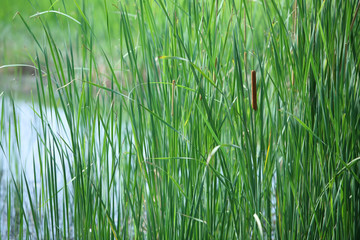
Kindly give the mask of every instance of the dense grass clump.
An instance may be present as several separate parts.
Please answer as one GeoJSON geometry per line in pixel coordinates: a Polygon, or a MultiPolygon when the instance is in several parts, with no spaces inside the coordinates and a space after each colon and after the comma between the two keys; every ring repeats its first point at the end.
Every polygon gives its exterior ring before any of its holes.
{"type": "MultiPolygon", "coordinates": [[[[33,123],[34,143],[28,162],[24,163],[21,116],[12,97],[6,92],[0,96],[1,109],[0,130],[0,158],[6,165],[6,174],[2,179],[0,195],[7,201],[0,206],[0,219],[7,226],[0,229],[0,238],[37,239],[255,239],[263,238],[300,239],[357,239],[360,235],[360,89],[359,85],[360,27],[359,1],[314,0],[208,1],[185,0],[97,1],[51,1],[32,5],[33,13],[23,13],[20,6],[13,21],[22,22],[22,35],[31,39],[34,49],[28,55],[29,62],[36,67],[36,90],[32,95],[31,107],[37,124],[33,123]]],[[[6,61],[3,70],[19,66],[6,61]]]]}

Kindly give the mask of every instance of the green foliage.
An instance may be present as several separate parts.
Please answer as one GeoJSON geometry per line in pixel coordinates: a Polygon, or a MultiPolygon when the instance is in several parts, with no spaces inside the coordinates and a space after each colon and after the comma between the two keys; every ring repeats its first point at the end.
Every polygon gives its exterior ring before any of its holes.
{"type": "MultiPolygon", "coordinates": [[[[7,238],[11,237],[10,232],[18,238],[62,239],[253,239],[270,238],[293,239],[357,239],[360,235],[360,162],[359,29],[360,25],[359,2],[354,0],[344,1],[327,0],[197,1],[193,0],[155,1],[88,1],[72,0],[32,5],[38,14],[31,18],[20,8],[15,20],[22,22],[22,35],[30,37],[34,48],[30,60],[37,69],[36,93],[32,100],[33,111],[41,126],[36,129],[36,149],[33,154],[34,184],[28,181],[30,173],[8,164],[12,176],[8,178],[7,197],[7,238]],[[251,70],[256,71],[258,109],[252,110],[251,70]]],[[[19,116],[13,100],[9,100],[1,94],[0,157],[7,163],[21,162],[21,132],[17,120],[19,116]],[[9,130],[4,127],[4,120],[11,126],[9,130]]]]}

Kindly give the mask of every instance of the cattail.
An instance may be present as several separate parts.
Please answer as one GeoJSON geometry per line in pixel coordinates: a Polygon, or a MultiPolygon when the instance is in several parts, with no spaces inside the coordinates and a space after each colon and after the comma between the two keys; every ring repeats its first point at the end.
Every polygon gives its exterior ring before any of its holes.
{"type": "Polygon", "coordinates": [[[256,112],[257,108],[257,99],[256,92],[257,94],[256,85],[256,72],[254,70],[251,72],[251,76],[252,92],[252,107],[256,112]]]}
{"type": "Polygon", "coordinates": [[[171,114],[173,117],[174,113],[174,98],[175,84],[175,80],[173,80],[172,83],[172,109],[171,114]]]}
{"type": "MultiPolygon", "coordinates": [[[[291,74],[291,83],[293,87],[294,85],[294,69],[292,69],[291,74]]],[[[291,55],[293,58],[293,51],[291,51],[291,55]]]]}
{"type": "Polygon", "coordinates": [[[216,82],[216,75],[217,61],[217,57],[215,60],[215,70],[213,72],[213,80],[215,84],[216,82]]]}

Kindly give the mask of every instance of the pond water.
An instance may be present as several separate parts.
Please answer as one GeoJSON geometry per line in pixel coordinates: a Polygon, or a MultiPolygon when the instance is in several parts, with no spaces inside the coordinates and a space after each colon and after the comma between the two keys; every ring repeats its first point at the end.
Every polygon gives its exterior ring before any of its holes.
{"type": "MultiPolygon", "coordinates": [[[[65,146],[66,142],[70,144],[70,128],[66,121],[59,123],[57,119],[67,119],[62,108],[57,108],[58,115],[56,116],[54,108],[42,108],[45,121],[41,120],[39,115],[40,108],[38,103],[20,99],[12,100],[3,93],[0,97],[0,202],[0,234],[1,238],[7,238],[8,202],[9,187],[12,193],[11,198],[14,202],[15,196],[14,180],[19,185],[19,179],[23,179],[22,185],[23,203],[24,210],[28,216],[32,216],[30,204],[24,181],[25,177],[29,186],[31,196],[39,196],[41,189],[41,173],[40,175],[41,163],[44,167],[44,157],[40,156],[44,154],[43,136],[47,134],[47,142],[46,146],[55,146],[54,139],[50,136],[50,132],[63,141],[60,147],[62,151],[67,149],[69,156],[72,156],[70,149],[65,146]],[[44,134],[44,121],[45,127],[46,134],[44,134]]],[[[71,158],[69,163],[65,165],[66,182],[64,180],[64,173],[58,151],[54,151],[53,160],[57,168],[57,189],[62,189],[66,183],[70,192],[72,191],[69,165],[71,168],[71,158]]],[[[16,211],[12,211],[10,215],[11,227],[10,237],[17,238],[18,226],[16,211]]],[[[95,138],[95,149],[102,149],[102,139],[104,139],[104,131],[95,125],[95,134],[99,138],[95,138]]],[[[130,125],[124,125],[122,131],[124,135],[130,125]]],[[[58,201],[62,203],[63,194],[58,194],[58,201]]],[[[30,232],[34,236],[34,227],[30,224],[30,232]]],[[[107,156],[114,156],[110,148],[107,156]]],[[[125,142],[121,148],[127,148],[128,146],[125,142]]],[[[115,159],[120,159],[118,155],[115,159]]],[[[15,203],[11,203],[13,208],[15,203]]],[[[116,142],[115,145],[120,145],[116,142]]]]}
{"type": "MultiPolygon", "coordinates": [[[[15,100],[13,106],[11,100],[5,96],[1,96],[0,101],[0,113],[2,113],[2,128],[0,132],[0,164],[0,223],[3,227],[1,232],[4,238],[6,236],[7,222],[7,203],[9,186],[13,186],[14,180],[17,181],[20,179],[20,175],[25,176],[31,192],[36,185],[40,187],[39,175],[40,163],[39,156],[38,139],[39,134],[41,137],[42,127],[41,121],[36,112],[40,111],[38,104],[23,100],[15,100]],[[37,177],[35,182],[35,175],[37,177]]],[[[68,135],[69,127],[59,128],[54,116],[54,111],[48,107],[45,111],[47,117],[48,125],[53,131],[64,136],[68,135]]],[[[25,208],[28,202],[27,194],[24,194],[25,208]]],[[[64,112],[59,108],[59,115],[64,117],[64,112]]],[[[58,183],[63,184],[62,178],[58,178],[58,183]]],[[[11,218],[15,217],[12,212],[11,218]]]]}
{"type": "MultiPolygon", "coordinates": [[[[32,103],[22,100],[14,101],[15,111],[15,116],[13,110],[8,108],[4,110],[4,131],[1,139],[5,149],[0,154],[0,160],[3,164],[2,165],[3,170],[10,169],[15,165],[19,164],[19,169],[23,169],[28,176],[28,180],[32,182],[33,168],[33,159],[36,158],[37,150],[37,135],[42,131],[41,126],[41,119],[34,113],[39,111],[38,106],[36,103],[32,107],[32,103]],[[15,132],[14,115],[16,118],[16,124],[18,139],[16,139],[15,132]],[[10,138],[9,142],[9,134],[11,134],[10,138]]],[[[47,118],[49,126],[55,131],[63,132],[65,130],[59,128],[54,117],[47,118]]],[[[53,116],[54,114],[52,109],[46,108],[46,116],[53,116]]],[[[5,98],[5,105],[10,105],[10,101],[5,98]]],[[[63,112],[60,108],[59,115],[64,116],[63,112]]],[[[10,173],[6,170],[5,176],[10,173]]],[[[0,112],[2,111],[2,107],[0,105],[0,112]]]]}

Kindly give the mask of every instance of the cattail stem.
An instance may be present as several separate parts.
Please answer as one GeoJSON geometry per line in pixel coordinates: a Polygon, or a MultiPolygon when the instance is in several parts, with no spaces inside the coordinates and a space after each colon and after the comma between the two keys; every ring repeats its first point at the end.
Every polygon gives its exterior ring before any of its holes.
{"type": "Polygon", "coordinates": [[[244,5],[244,37],[245,47],[246,45],[246,10],[244,5]]]}
{"type": "Polygon", "coordinates": [[[247,65],[247,53],[245,50],[244,55],[244,68],[246,73],[246,71],[247,67],[246,69],[247,65]]]}
{"type": "Polygon", "coordinates": [[[294,7],[293,22],[293,36],[295,39],[296,34],[296,30],[297,14],[297,0],[295,0],[294,7]]]}
{"type": "MultiPolygon", "coordinates": [[[[298,44],[298,38],[296,34],[296,30],[297,16],[297,0],[295,0],[294,6],[293,21],[293,39],[294,41],[296,37],[296,44],[298,44]]],[[[292,86],[294,86],[294,71],[292,68],[291,79],[292,86]]],[[[290,53],[293,55],[293,52],[290,53]]]]}
{"type": "Polygon", "coordinates": [[[174,113],[174,99],[175,85],[175,80],[173,80],[172,83],[172,107],[171,114],[173,117],[174,113]]]}
{"type": "MultiPolygon", "coordinates": [[[[245,48],[246,50],[246,16],[245,1],[244,3],[244,42],[245,48]]],[[[247,54],[245,50],[244,54],[244,67],[246,73],[247,58],[247,54]]]]}
{"type": "Polygon", "coordinates": [[[256,112],[257,108],[257,96],[256,92],[257,94],[256,85],[256,72],[254,70],[251,72],[251,76],[252,92],[252,107],[256,112]]]}

